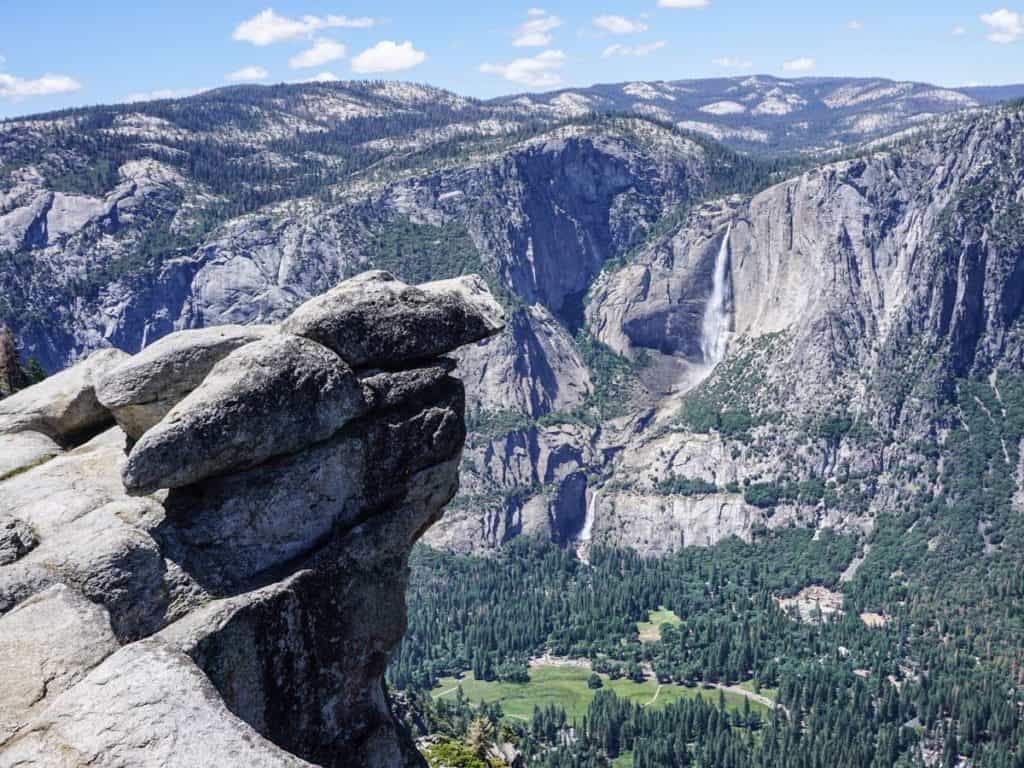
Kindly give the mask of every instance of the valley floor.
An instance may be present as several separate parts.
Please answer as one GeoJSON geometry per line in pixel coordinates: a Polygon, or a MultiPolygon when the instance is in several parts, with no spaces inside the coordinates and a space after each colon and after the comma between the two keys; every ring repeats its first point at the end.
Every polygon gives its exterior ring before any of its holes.
{"type": "MultiPolygon", "coordinates": [[[[564,708],[570,719],[581,720],[586,713],[598,690],[590,689],[587,683],[591,673],[588,668],[577,666],[538,665],[530,668],[530,683],[516,683],[493,681],[479,681],[469,672],[463,678],[443,677],[432,693],[435,698],[455,699],[460,686],[466,698],[474,703],[499,703],[506,718],[529,722],[536,708],[554,704],[564,708]]],[[[660,684],[652,678],[639,683],[626,679],[611,680],[607,675],[600,675],[604,688],[612,690],[621,699],[647,707],[661,709],[677,701],[700,698],[710,703],[716,703],[722,690],[728,711],[742,711],[744,698],[750,699],[752,709],[758,710],[766,718],[773,703],[771,699],[740,686],[690,687],[674,684],[660,684]]]]}

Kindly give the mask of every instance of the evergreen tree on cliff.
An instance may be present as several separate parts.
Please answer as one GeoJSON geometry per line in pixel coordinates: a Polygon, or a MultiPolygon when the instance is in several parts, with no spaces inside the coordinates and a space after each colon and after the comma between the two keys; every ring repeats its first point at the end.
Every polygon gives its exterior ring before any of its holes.
{"type": "Polygon", "coordinates": [[[0,324],[0,397],[6,397],[24,385],[23,374],[19,362],[16,344],[13,334],[4,326],[0,324]]]}

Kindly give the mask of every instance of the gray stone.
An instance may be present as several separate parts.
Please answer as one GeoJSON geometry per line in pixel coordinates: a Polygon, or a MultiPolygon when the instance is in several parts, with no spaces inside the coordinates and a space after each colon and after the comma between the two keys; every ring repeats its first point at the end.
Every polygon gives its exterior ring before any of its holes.
{"type": "Polygon", "coordinates": [[[57,533],[43,540],[41,545],[21,561],[26,568],[38,566],[55,579],[70,586],[94,602],[107,608],[114,631],[123,642],[149,635],[162,627],[171,592],[164,580],[166,570],[163,557],[156,543],[146,531],[124,521],[140,515],[139,506],[160,505],[151,500],[126,498],[111,502],[74,521],[57,533]]]}
{"type": "Polygon", "coordinates": [[[218,326],[210,328],[182,331],[166,336],[104,375],[97,381],[96,392],[99,402],[113,413],[118,423],[129,436],[136,439],[162,419],[172,407],[200,384],[216,363],[238,348],[276,333],[276,328],[268,326],[218,326]]]}
{"type": "Polygon", "coordinates": [[[439,384],[456,367],[453,360],[443,359],[438,362],[406,370],[393,372],[375,371],[361,372],[360,378],[368,402],[376,409],[393,408],[439,384]]]}
{"type": "Polygon", "coordinates": [[[356,375],[331,351],[312,341],[284,333],[240,348],[217,364],[200,386],[174,407],[162,421],[148,431],[132,449],[123,473],[124,486],[132,493],[143,494],[159,489],[184,486],[214,475],[254,466],[272,457],[294,452],[330,437],[347,422],[365,412],[367,407],[356,375]]]}
{"type": "Polygon", "coordinates": [[[120,469],[125,460],[124,452],[125,434],[115,427],[100,434],[81,446],[0,482],[0,509],[28,523],[40,538],[44,539],[59,532],[83,516],[115,500],[125,498],[125,491],[120,476],[120,469]]]}
{"type": "Polygon", "coordinates": [[[50,697],[58,695],[72,686],[118,647],[105,611],[63,585],[56,585],[22,602],[13,610],[0,617],[0,707],[0,746],[50,697]]]}
{"type": "Polygon", "coordinates": [[[63,448],[51,438],[39,432],[29,430],[10,434],[0,434],[0,481],[39,465],[63,452],[63,448]]]}
{"type": "Polygon", "coordinates": [[[313,553],[332,537],[362,522],[367,509],[380,509],[401,500],[409,491],[410,476],[459,454],[464,437],[461,384],[444,376],[428,388],[405,393],[398,405],[345,429],[331,439],[295,454],[279,457],[251,469],[220,476],[171,492],[164,503],[168,519],[152,532],[163,552],[212,595],[234,593],[259,575],[313,553]]]}
{"type": "Polygon", "coordinates": [[[339,436],[298,453],[280,457],[252,469],[208,479],[192,486],[172,491],[165,502],[168,520],[153,532],[164,552],[212,593],[228,592],[260,573],[310,552],[327,538],[336,527],[355,522],[365,506],[365,451],[361,440],[352,436],[339,436]]]}
{"type": "Polygon", "coordinates": [[[96,399],[95,382],[112,368],[129,357],[119,350],[108,349],[97,352],[84,361],[0,401],[0,435],[32,429],[63,442],[71,442],[112,422],[111,414],[96,399]]]}
{"type": "Polygon", "coordinates": [[[230,712],[209,680],[188,656],[150,639],[129,645],[114,653],[71,689],[52,699],[19,733],[0,748],[0,767],[76,768],[87,765],[97,768],[193,768],[231,765],[269,768],[311,766],[262,738],[255,730],[230,712]]]}
{"type": "Polygon", "coordinates": [[[283,323],[282,330],[312,339],[332,349],[353,367],[397,367],[443,355],[463,345],[484,339],[502,329],[501,311],[492,298],[481,297],[479,278],[444,282],[424,287],[410,287],[382,270],[367,272],[342,282],[326,293],[303,304],[283,323]]]}
{"type": "Polygon", "coordinates": [[[0,513],[0,566],[7,565],[16,561],[32,550],[38,543],[36,536],[29,525],[23,521],[12,516],[0,513]]]}

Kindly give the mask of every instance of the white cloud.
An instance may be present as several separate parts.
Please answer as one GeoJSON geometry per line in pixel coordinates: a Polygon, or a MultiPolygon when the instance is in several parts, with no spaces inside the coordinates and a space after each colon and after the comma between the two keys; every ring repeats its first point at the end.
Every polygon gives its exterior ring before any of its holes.
{"type": "Polygon", "coordinates": [[[68,93],[80,90],[83,86],[79,81],[66,75],[46,74],[38,78],[26,80],[6,73],[0,73],[0,97],[16,100],[23,98],[68,93]]]}
{"type": "Polygon", "coordinates": [[[797,73],[804,73],[813,71],[816,67],[816,59],[809,57],[799,57],[783,63],[783,68],[786,72],[797,73]]]}
{"type": "Polygon", "coordinates": [[[967,28],[961,25],[955,25],[951,30],[951,36],[957,37],[964,36],[967,32],[967,28]]]}
{"type": "Polygon", "coordinates": [[[294,69],[318,67],[345,57],[347,48],[342,44],[328,38],[320,38],[315,41],[312,47],[292,57],[289,61],[290,67],[294,69]]]}
{"type": "Polygon", "coordinates": [[[410,40],[399,44],[392,41],[385,40],[366,50],[352,59],[352,70],[357,73],[379,73],[394,72],[412,68],[426,61],[427,55],[423,52],[416,50],[410,40]]]}
{"type": "Polygon", "coordinates": [[[542,47],[550,44],[552,40],[550,32],[561,26],[563,22],[559,17],[552,15],[538,15],[537,11],[545,12],[535,8],[528,11],[532,18],[518,27],[514,33],[513,45],[517,47],[542,47]]]}
{"type": "Polygon", "coordinates": [[[646,56],[666,46],[667,42],[662,40],[635,46],[630,46],[619,44],[614,44],[606,48],[601,55],[604,57],[621,56],[646,56]]]}
{"type": "Polygon", "coordinates": [[[712,63],[717,66],[725,69],[738,70],[746,70],[752,68],[753,64],[751,60],[739,57],[726,56],[713,59],[712,63]]]}
{"type": "Polygon", "coordinates": [[[859,20],[850,20],[845,22],[844,26],[847,30],[854,31],[859,31],[863,30],[864,26],[863,22],[859,20]]]}
{"type": "Polygon", "coordinates": [[[631,34],[647,31],[649,27],[645,23],[633,21],[622,16],[614,15],[602,15],[594,19],[594,25],[605,31],[616,35],[631,34]]]}
{"type": "Polygon", "coordinates": [[[344,16],[331,15],[323,17],[308,15],[295,19],[278,15],[272,8],[268,8],[255,16],[240,23],[233,32],[233,39],[248,42],[258,46],[265,46],[281,41],[307,38],[319,31],[331,28],[366,28],[374,26],[375,20],[368,17],[351,18],[344,16]]]}
{"type": "Polygon", "coordinates": [[[1004,44],[1012,43],[1024,37],[1024,16],[1016,12],[1003,8],[980,16],[981,20],[990,30],[987,39],[993,42],[1004,44]]]}
{"type": "Polygon", "coordinates": [[[480,66],[480,72],[491,74],[497,74],[512,82],[535,87],[549,87],[558,85],[561,81],[560,72],[567,58],[564,52],[560,50],[548,50],[534,57],[517,59],[508,64],[492,64],[486,63],[480,66]]]}
{"type": "Polygon", "coordinates": [[[202,92],[207,89],[193,89],[159,89],[147,92],[137,92],[129,94],[125,99],[127,103],[169,99],[182,98],[194,95],[202,92]]]}
{"type": "Polygon", "coordinates": [[[704,8],[710,5],[710,0],[658,0],[658,7],[664,8],[687,9],[695,9],[704,8]]]}
{"type": "Polygon", "coordinates": [[[225,80],[232,82],[251,82],[264,80],[269,76],[269,72],[264,68],[260,66],[248,66],[225,75],[225,80]]]}
{"type": "Polygon", "coordinates": [[[535,7],[528,9],[527,15],[532,17],[545,16],[547,12],[543,9],[535,7]]]}
{"type": "Polygon", "coordinates": [[[297,81],[303,83],[324,83],[339,82],[343,79],[331,71],[324,71],[312,77],[297,81]]]}

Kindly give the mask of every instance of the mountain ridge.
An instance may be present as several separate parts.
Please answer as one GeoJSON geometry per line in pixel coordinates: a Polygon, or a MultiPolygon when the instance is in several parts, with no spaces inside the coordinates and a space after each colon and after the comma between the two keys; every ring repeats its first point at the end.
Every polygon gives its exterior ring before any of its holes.
{"type": "MultiPolygon", "coordinates": [[[[999,165],[1014,175],[1018,112],[1010,106],[958,112],[825,166],[787,164],[746,155],[643,116],[612,114],[451,134],[452,112],[478,108],[458,101],[403,121],[393,114],[340,119],[354,103],[344,88],[317,85],[232,90],[234,100],[204,99],[119,109],[91,116],[90,130],[66,139],[66,126],[6,128],[4,149],[22,138],[50,153],[8,155],[0,217],[0,280],[5,288],[0,313],[18,332],[21,348],[54,368],[74,353],[113,344],[135,351],[174,330],[208,325],[277,322],[302,300],[365,268],[382,265],[418,282],[470,271],[482,273],[510,311],[508,331],[488,344],[459,353],[470,390],[471,438],[463,462],[463,492],[430,540],[448,548],[487,549],[525,532],[567,543],[579,537],[591,509],[599,516],[592,535],[663,551],[783,524],[839,525],[870,535],[873,511],[850,486],[848,500],[828,485],[842,466],[879,467],[863,429],[842,429],[821,447],[819,432],[833,415],[843,427],[846,405],[829,399],[832,414],[810,407],[816,393],[830,393],[827,372],[874,340],[846,331],[879,325],[871,305],[883,299],[858,286],[878,266],[860,254],[815,318],[835,344],[825,349],[807,332],[794,348],[789,315],[765,311],[770,333],[740,339],[710,379],[699,358],[699,327],[726,223],[739,215],[730,237],[733,322],[744,322],[785,260],[771,236],[750,240],[751,222],[763,217],[802,246],[805,267],[818,269],[814,254],[900,252],[890,238],[908,215],[917,222],[913,242],[923,243],[957,221],[970,234],[990,213],[965,190],[999,165]],[[789,425],[824,469],[795,472],[793,489],[779,480],[787,466],[778,450],[761,456],[743,441],[767,442],[778,394],[747,386],[741,409],[722,406],[722,389],[737,388],[736,367],[765,359],[777,347],[804,361],[807,372],[795,414],[814,423],[811,431],[789,425]],[[953,164],[940,184],[964,190],[966,213],[944,212],[917,187],[946,158],[953,164]],[[335,122],[306,134],[302,116],[315,107],[335,122]],[[269,111],[254,108],[242,97],[252,91],[282,102],[269,111]],[[219,208],[233,188],[252,205],[241,212],[219,208]],[[953,161],[977,141],[979,171],[953,161]],[[289,114],[299,121],[281,139],[276,132],[289,114]],[[823,484],[809,495],[796,486],[812,479],[823,484]],[[674,411],[687,404],[691,411],[684,425],[674,411]],[[423,130],[441,133],[423,145],[423,130]],[[113,183],[99,196],[88,187],[113,183]],[[386,142],[374,131],[388,122],[386,142]],[[620,459],[641,456],[644,468],[620,459]],[[803,200],[797,220],[787,212],[803,200]]],[[[361,101],[419,98],[425,92],[366,82],[361,101]]],[[[912,293],[920,287],[912,270],[903,269],[888,291],[912,293]]],[[[1013,239],[1002,280],[1014,296],[1013,239]]],[[[1000,192],[998,221],[1012,214],[1012,196],[1000,192]]],[[[773,302],[802,296],[792,279],[773,302]]],[[[977,266],[964,288],[977,305],[977,266]]],[[[971,373],[952,357],[947,362],[959,376],[971,373]]],[[[767,382],[795,376],[778,368],[767,382]]]]}

